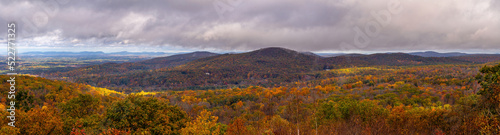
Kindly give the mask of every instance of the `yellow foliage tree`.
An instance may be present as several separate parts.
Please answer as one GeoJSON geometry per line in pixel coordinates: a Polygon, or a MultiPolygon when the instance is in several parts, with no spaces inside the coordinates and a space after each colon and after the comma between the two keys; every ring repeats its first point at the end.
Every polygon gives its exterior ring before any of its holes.
{"type": "Polygon", "coordinates": [[[181,130],[181,135],[218,135],[223,134],[221,131],[221,126],[217,124],[218,117],[216,116],[211,116],[211,112],[207,111],[208,110],[203,110],[195,120],[191,122],[188,122],[186,127],[182,129],[181,130]]]}
{"type": "Polygon", "coordinates": [[[51,107],[47,107],[43,106],[45,107],[43,108],[36,107],[32,109],[25,113],[24,112],[20,112],[18,117],[19,117],[19,124],[15,126],[20,129],[22,135],[23,134],[62,134],[63,132],[63,123],[61,119],[57,114],[55,108],[51,107]]]}

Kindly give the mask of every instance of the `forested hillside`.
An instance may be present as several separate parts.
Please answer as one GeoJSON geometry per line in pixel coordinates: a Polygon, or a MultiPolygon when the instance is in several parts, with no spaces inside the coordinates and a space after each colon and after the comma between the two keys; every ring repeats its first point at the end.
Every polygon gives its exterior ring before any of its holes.
{"type": "Polygon", "coordinates": [[[326,58],[324,59],[326,64],[330,67],[335,67],[337,68],[342,67],[346,67],[346,65],[353,66],[367,66],[384,65],[392,66],[415,65],[420,65],[443,64],[452,64],[469,63],[468,61],[449,58],[443,57],[424,57],[411,55],[403,53],[392,53],[390,54],[385,53],[381,54],[362,55],[346,56],[342,56],[326,58]]]}
{"type": "MultiPolygon", "coordinates": [[[[50,80],[38,77],[26,76],[17,76],[18,86],[16,98],[16,128],[4,124],[0,129],[1,134],[164,134],[226,134],[230,135],[261,134],[432,134],[499,134],[499,108],[497,98],[500,92],[500,64],[489,63],[485,65],[461,64],[406,66],[378,66],[343,68],[318,72],[319,76],[325,76],[319,79],[297,81],[276,87],[250,86],[246,88],[230,88],[203,90],[167,91],[150,93],[144,92],[133,94],[126,94],[82,84],[50,80]]],[[[10,113],[4,110],[8,106],[5,98],[8,84],[4,83],[1,101],[4,109],[1,113],[4,123],[11,121],[6,117],[10,113]]],[[[9,80],[8,76],[1,75],[0,79],[4,81],[9,80]]]]}
{"type": "Polygon", "coordinates": [[[313,55],[309,55],[291,50],[282,48],[264,48],[254,51],[245,53],[216,55],[205,52],[203,57],[176,57],[172,56],[164,58],[159,58],[133,63],[126,63],[118,64],[110,63],[82,68],[70,71],[51,74],[49,77],[71,81],[79,83],[89,84],[93,86],[104,87],[126,92],[151,91],[198,89],[205,89],[241,87],[241,88],[253,85],[266,87],[273,86],[282,86],[295,81],[304,81],[325,78],[317,72],[334,69],[353,67],[384,66],[410,66],[444,64],[462,64],[473,63],[465,59],[460,59],[445,57],[425,57],[417,56],[401,53],[383,54],[361,55],[350,55],[325,58],[313,55]],[[175,67],[174,64],[186,63],[175,67]]]}
{"type": "Polygon", "coordinates": [[[471,54],[473,55],[460,56],[452,57],[450,58],[461,60],[468,61],[474,63],[480,63],[495,62],[500,61],[500,54],[471,54]]]}

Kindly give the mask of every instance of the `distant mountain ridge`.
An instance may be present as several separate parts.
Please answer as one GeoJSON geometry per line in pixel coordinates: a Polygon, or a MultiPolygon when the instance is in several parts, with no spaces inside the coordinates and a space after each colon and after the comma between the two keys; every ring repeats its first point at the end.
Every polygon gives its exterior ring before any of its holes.
{"type": "Polygon", "coordinates": [[[425,57],[450,57],[461,56],[468,55],[467,53],[453,52],[444,53],[440,53],[432,51],[427,51],[423,52],[416,52],[408,53],[408,54],[420,56],[425,57]]]}
{"type": "Polygon", "coordinates": [[[26,55],[38,55],[53,56],[70,55],[104,55],[105,53],[101,51],[92,52],[88,51],[78,52],[62,52],[50,51],[48,52],[29,52],[21,53],[19,54],[26,55]]]}
{"type": "MultiPolygon", "coordinates": [[[[20,54],[24,55],[28,55],[33,56],[37,55],[46,56],[68,56],[91,55],[146,55],[155,56],[168,55],[185,54],[183,53],[176,53],[154,52],[130,52],[126,51],[116,52],[105,53],[101,51],[93,51],[71,52],[61,52],[55,51],[43,52],[37,51],[34,51],[30,52],[25,52],[20,54]]],[[[413,52],[407,53],[407,54],[419,56],[424,57],[453,57],[471,55],[495,55],[493,54],[470,54],[458,52],[451,52],[443,53],[432,51],[426,51],[424,52],[413,52]]],[[[348,56],[357,56],[368,55],[370,54],[348,53],[323,53],[303,52],[298,52],[300,53],[313,56],[327,57],[348,56]]],[[[227,54],[233,54],[244,53],[246,52],[232,52],[227,54]]],[[[291,49],[281,48],[284,49],[289,50],[291,49]]]]}
{"type": "Polygon", "coordinates": [[[341,56],[324,58],[325,64],[329,67],[339,68],[347,66],[372,66],[381,65],[396,66],[415,65],[419,65],[442,64],[451,64],[468,63],[468,61],[444,57],[424,57],[402,53],[379,53],[377,54],[363,55],[359,54],[349,55],[345,55],[341,56]]]}
{"type": "Polygon", "coordinates": [[[117,52],[105,53],[101,51],[91,51],[73,52],[64,52],[50,51],[46,52],[34,51],[32,52],[28,52],[20,53],[21,55],[38,56],[57,56],[61,57],[68,56],[79,56],[86,55],[84,56],[93,55],[148,55],[153,56],[170,55],[174,53],[156,52],[126,52],[128,51],[117,52]]]}
{"type": "Polygon", "coordinates": [[[219,54],[208,52],[194,52],[190,53],[180,54],[163,57],[159,57],[147,60],[140,61],[136,62],[116,63],[107,63],[78,68],[69,72],[55,73],[58,76],[72,76],[76,75],[76,76],[84,74],[121,74],[133,71],[145,70],[149,70],[162,68],[178,66],[197,59],[207,57],[214,56],[219,54]]]}
{"type": "MultiPolygon", "coordinates": [[[[362,54],[352,54],[334,57],[320,57],[309,53],[299,52],[284,48],[273,47],[269,48],[264,48],[244,53],[230,54],[218,54],[207,52],[196,52],[165,57],[161,57],[137,62],[120,64],[110,63],[92,66],[71,71],[52,74],[55,77],[67,77],[76,82],[85,83],[102,87],[148,87],[148,89],[201,89],[219,87],[246,85],[276,85],[301,80],[315,78],[312,74],[317,71],[321,71],[334,68],[342,68],[356,66],[395,66],[418,65],[447,64],[459,64],[474,63],[469,55],[452,57],[425,57],[403,53],[383,53],[366,55],[362,54]]],[[[496,59],[496,55],[491,57],[496,59]]],[[[473,61],[478,58],[472,58],[473,61]]]]}
{"type": "MultiPolygon", "coordinates": [[[[433,51],[426,51],[424,52],[413,52],[407,53],[407,54],[419,56],[424,57],[448,57],[463,56],[468,55],[470,54],[458,52],[453,52],[441,53],[433,51]]],[[[319,56],[326,57],[333,57],[340,56],[351,55],[349,56],[358,55],[356,56],[363,55],[367,55],[367,54],[349,53],[318,53],[319,56]]]]}

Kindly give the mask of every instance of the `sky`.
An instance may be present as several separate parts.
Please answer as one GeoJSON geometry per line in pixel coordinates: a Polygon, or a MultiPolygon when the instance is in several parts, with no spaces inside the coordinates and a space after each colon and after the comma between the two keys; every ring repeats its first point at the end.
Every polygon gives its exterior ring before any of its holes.
{"type": "MultiPolygon", "coordinates": [[[[0,0],[0,23],[16,22],[17,52],[38,51],[102,51],[107,52],[130,51],[170,52],[209,51],[219,52],[246,51],[269,47],[282,47],[299,51],[348,53],[393,52],[436,51],[441,52],[500,53],[500,1],[496,0],[331,0],[150,0],[144,1],[134,0],[0,0]]],[[[0,42],[6,47],[7,25],[0,29],[0,42]]]]}

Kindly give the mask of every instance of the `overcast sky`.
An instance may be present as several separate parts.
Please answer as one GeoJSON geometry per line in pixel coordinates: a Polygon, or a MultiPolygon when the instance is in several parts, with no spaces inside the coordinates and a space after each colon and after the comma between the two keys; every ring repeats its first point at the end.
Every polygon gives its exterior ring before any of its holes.
{"type": "MultiPolygon", "coordinates": [[[[107,52],[126,51],[162,51],[171,52],[200,50],[217,51],[245,51],[268,47],[283,47],[300,51],[327,52],[370,52],[403,51],[420,51],[431,50],[444,52],[449,51],[500,53],[500,2],[496,0],[355,0],[150,0],[146,1],[134,0],[0,0],[0,23],[17,22],[18,51],[103,51],[107,52]]],[[[0,27],[1,42],[5,43],[7,26],[0,27]]]]}

